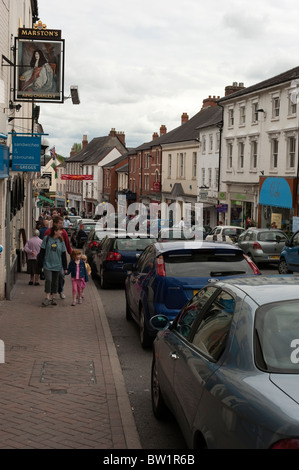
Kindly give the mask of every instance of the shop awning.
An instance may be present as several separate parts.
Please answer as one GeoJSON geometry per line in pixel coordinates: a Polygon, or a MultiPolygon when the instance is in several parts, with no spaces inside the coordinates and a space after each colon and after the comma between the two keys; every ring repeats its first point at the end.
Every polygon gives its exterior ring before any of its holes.
{"type": "Polygon", "coordinates": [[[37,196],[39,197],[39,200],[44,201],[48,202],[47,203],[55,205],[55,202],[51,199],[45,197],[41,195],[37,196]]]}
{"type": "Polygon", "coordinates": [[[288,183],[284,178],[276,177],[267,177],[264,182],[261,189],[259,199],[259,204],[277,207],[292,209],[293,205],[292,195],[290,187],[288,183]]]}

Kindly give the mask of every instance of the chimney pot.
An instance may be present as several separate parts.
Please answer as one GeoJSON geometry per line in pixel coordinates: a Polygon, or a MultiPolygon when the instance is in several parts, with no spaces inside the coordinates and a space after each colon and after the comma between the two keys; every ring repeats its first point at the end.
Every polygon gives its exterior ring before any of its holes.
{"type": "Polygon", "coordinates": [[[160,130],[160,136],[165,134],[167,133],[167,129],[165,125],[161,125],[160,130]]]}

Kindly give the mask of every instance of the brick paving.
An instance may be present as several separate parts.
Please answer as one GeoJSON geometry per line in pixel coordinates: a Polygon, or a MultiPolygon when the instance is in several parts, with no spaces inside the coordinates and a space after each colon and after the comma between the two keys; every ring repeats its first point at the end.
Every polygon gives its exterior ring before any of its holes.
{"type": "Polygon", "coordinates": [[[66,300],[57,299],[58,306],[41,307],[44,296],[44,281],[40,281],[41,286],[28,286],[29,276],[24,273],[18,273],[17,282],[12,292],[12,301],[0,301],[0,338],[5,344],[5,362],[0,364],[0,449],[141,449],[123,377],[106,316],[102,305],[99,291],[91,279],[87,284],[82,305],[71,306],[71,281],[69,276],[66,277],[65,288],[66,300]]]}

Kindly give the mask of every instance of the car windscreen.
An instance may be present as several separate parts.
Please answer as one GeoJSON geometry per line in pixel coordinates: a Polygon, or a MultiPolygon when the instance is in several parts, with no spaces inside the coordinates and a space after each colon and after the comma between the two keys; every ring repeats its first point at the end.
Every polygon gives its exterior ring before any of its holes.
{"type": "Polygon", "coordinates": [[[176,251],[165,253],[163,255],[165,267],[165,275],[171,277],[221,277],[225,276],[253,274],[253,272],[250,266],[244,257],[243,252],[238,250],[231,250],[203,249],[201,250],[188,250],[176,251]]]}
{"type": "Polygon", "coordinates": [[[155,241],[154,239],[150,238],[127,238],[121,239],[115,239],[113,246],[114,249],[121,251],[143,251],[147,246],[155,241]]]}
{"type": "Polygon", "coordinates": [[[255,316],[255,356],[257,366],[264,370],[271,372],[282,373],[299,373],[299,329],[298,300],[293,300],[266,304],[258,309],[255,316]]]}
{"type": "Polygon", "coordinates": [[[94,228],[94,224],[83,224],[82,226],[82,230],[85,231],[90,231],[94,228]]]}
{"type": "Polygon", "coordinates": [[[229,236],[239,236],[244,230],[240,228],[235,228],[237,229],[231,228],[224,228],[223,230],[223,234],[229,236]]]}

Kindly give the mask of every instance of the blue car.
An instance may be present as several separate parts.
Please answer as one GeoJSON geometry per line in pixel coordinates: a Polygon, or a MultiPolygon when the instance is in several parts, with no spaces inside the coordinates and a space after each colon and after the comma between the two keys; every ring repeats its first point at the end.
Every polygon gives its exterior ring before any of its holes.
{"type": "Polygon", "coordinates": [[[299,357],[299,318],[298,314],[299,296],[299,281],[297,276],[262,275],[230,279],[207,285],[184,306],[172,324],[165,315],[152,318],[152,325],[160,329],[153,344],[153,354],[151,384],[152,406],[156,418],[165,418],[169,410],[173,413],[189,448],[199,449],[299,449],[299,357]]]}
{"type": "Polygon", "coordinates": [[[284,246],[280,254],[280,258],[278,266],[278,272],[281,274],[290,274],[294,272],[299,272],[299,231],[296,231],[290,239],[286,241],[284,246]]]}
{"type": "Polygon", "coordinates": [[[134,265],[124,265],[124,270],[129,271],[125,283],[126,307],[126,316],[127,320],[133,319],[139,325],[141,345],[145,348],[150,346],[157,332],[150,325],[150,320],[154,315],[161,314],[165,315],[172,321],[186,302],[197,293],[199,289],[209,282],[224,278],[246,275],[252,275],[261,274],[257,267],[247,255],[237,246],[220,242],[192,241],[170,241],[163,243],[154,243],[147,247],[134,265]]]}
{"type": "Polygon", "coordinates": [[[135,263],[145,248],[157,239],[147,236],[143,237],[125,232],[116,231],[115,233],[111,232],[102,240],[93,256],[93,260],[92,264],[94,268],[94,274],[100,278],[100,285],[102,289],[108,288],[112,285],[123,284],[126,277],[126,273],[123,269],[124,264],[129,263],[135,263]]]}

